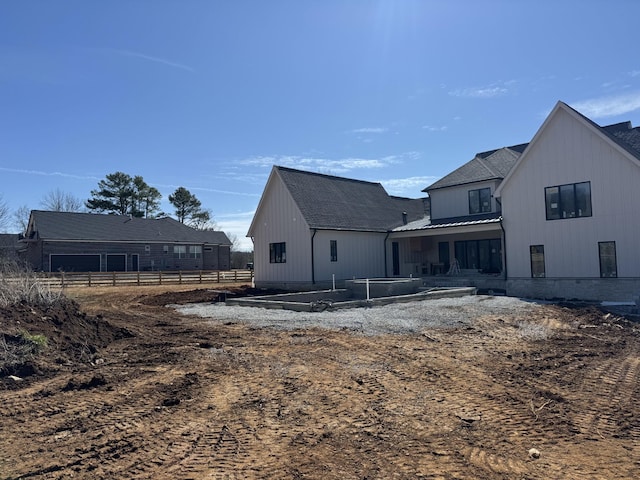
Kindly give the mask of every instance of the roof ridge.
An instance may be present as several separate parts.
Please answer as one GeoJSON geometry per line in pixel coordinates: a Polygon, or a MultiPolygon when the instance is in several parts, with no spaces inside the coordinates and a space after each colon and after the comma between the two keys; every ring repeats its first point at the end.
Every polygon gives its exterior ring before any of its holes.
{"type": "Polygon", "coordinates": [[[306,170],[297,169],[289,167],[275,165],[274,168],[280,171],[287,171],[295,173],[299,173],[311,175],[319,176],[327,178],[352,182],[368,184],[373,185],[378,185],[382,186],[381,182],[376,182],[350,178],[341,176],[306,170]]]}
{"type": "MultiPolygon", "coordinates": [[[[495,177],[499,177],[499,175],[485,162],[483,158],[477,157],[476,158],[478,161],[489,173],[495,177]]],[[[490,155],[485,158],[488,158],[501,149],[498,149],[490,155]]]]}

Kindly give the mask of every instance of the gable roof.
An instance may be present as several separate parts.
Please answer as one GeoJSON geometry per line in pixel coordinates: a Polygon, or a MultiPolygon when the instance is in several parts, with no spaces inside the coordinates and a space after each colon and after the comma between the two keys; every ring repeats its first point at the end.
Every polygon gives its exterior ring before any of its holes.
{"type": "Polygon", "coordinates": [[[386,231],[403,224],[403,213],[406,213],[406,221],[413,221],[425,217],[425,205],[423,199],[413,199],[390,196],[380,183],[364,181],[293,169],[274,165],[274,169],[300,210],[305,220],[311,228],[359,231],[386,231]]]}
{"type": "Polygon", "coordinates": [[[27,239],[36,238],[44,240],[71,241],[83,241],[173,243],[196,243],[220,245],[232,245],[225,233],[220,231],[206,231],[196,230],[171,218],[149,219],[117,215],[45,211],[33,210],[31,214],[27,234],[27,239]]]}
{"type": "Polygon", "coordinates": [[[514,165],[528,144],[525,143],[476,154],[474,158],[436,182],[422,190],[426,192],[437,189],[489,180],[499,179],[503,179],[514,165]]]}
{"type": "MultiPolygon", "coordinates": [[[[630,157],[630,159],[640,166],[640,127],[633,128],[630,122],[623,122],[602,127],[562,101],[558,101],[551,112],[547,117],[532,139],[530,144],[534,144],[542,134],[546,127],[559,110],[565,111],[572,117],[594,131],[604,139],[609,141],[614,145],[618,147],[620,151],[630,157]]],[[[525,151],[498,187],[494,195],[499,197],[503,187],[508,181],[519,166],[527,158],[527,152],[525,151]]]]}

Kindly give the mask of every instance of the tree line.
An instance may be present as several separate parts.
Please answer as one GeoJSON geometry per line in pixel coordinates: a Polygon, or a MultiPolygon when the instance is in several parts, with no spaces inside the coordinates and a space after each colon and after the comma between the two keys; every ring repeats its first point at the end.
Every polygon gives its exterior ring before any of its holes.
{"type": "MultiPolygon", "coordinates": [[[[90,198],[84,201],[58,189],[51,191],[44,196],[40,204],[43,209],[51,211],[108,213],[144,218],[160,218],[170,216],[161,210],[160,204],[162,196],[158,189],[147,184],[141,175],[132,176],[123,172],[118,171],[107,175],[98,182],[97,188],[90,191],[90,198]]],[[[201,230],[213,230],[216,226],[210,210],[203,207],[200,200],[193,194],[183,187],[179,187],[167,198],[174,208],[174,216],[182,223],[201,230]]],[[[13,223],[24,232],[26,229],[31,209],[25,205],[17,209],[13,214],[13,223]]],[[[10,211],[0,195],[0,232],[10,224],[10,211]]]]}

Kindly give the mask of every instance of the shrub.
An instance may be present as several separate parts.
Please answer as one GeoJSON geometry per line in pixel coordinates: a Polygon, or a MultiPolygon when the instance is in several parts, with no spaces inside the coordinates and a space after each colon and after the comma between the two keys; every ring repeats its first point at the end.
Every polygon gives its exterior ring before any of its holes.
{"type": "Polygon", "coordinates": [[[62,299],[62,288],[53,288],[49,285],[43,282],[33,271],[13,260],[0,260],[0,307],[5,307],[17,304],[23,302],[32,305],[51,305],[56,303],[62,299]]]}

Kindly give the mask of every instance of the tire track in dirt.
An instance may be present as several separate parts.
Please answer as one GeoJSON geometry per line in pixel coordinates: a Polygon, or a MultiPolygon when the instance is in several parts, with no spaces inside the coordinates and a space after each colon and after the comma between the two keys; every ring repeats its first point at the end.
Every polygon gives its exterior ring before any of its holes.
{"type": "Polygon", "coordinates": [[[582,393],[588,393],[591,401],[583,404],[581,411],[576,413],[573,420],[577,427],[583,433],[593,438],[602,438],[627,436],[636,441],[640,441],[640,419],[633,413],[633,407],[637,407],[640,389],[640,358],[637,346],[619,351],[614,358],[605,360],[587,373],[581,388],[582,393]]]}

